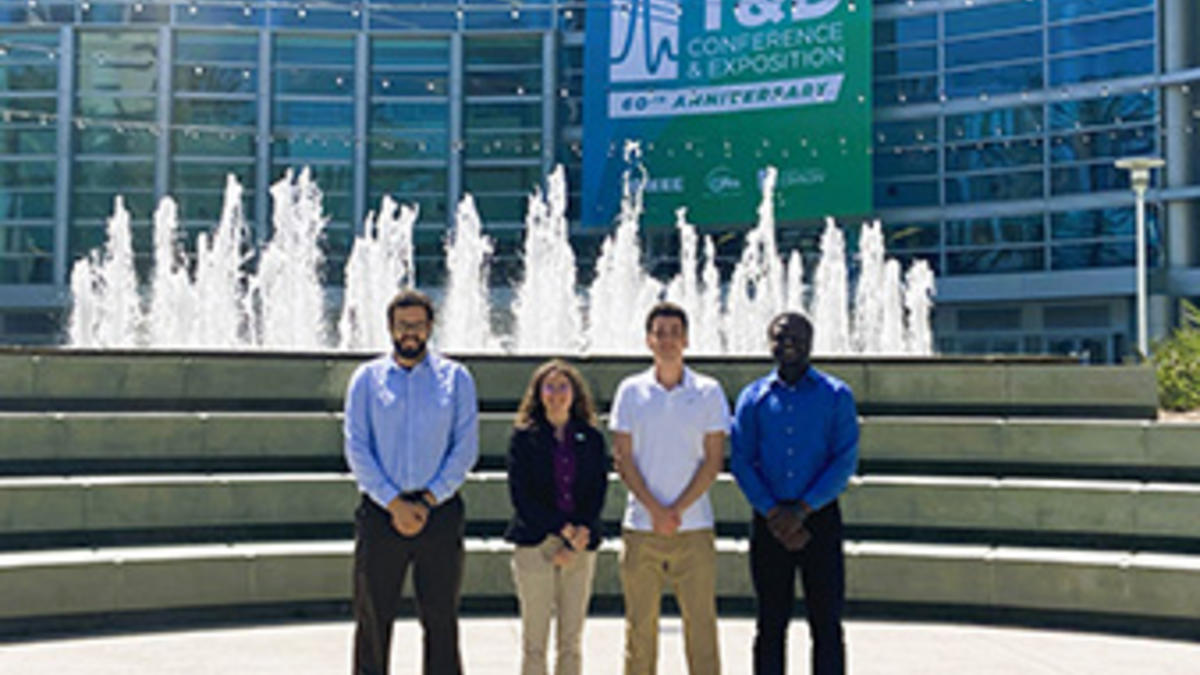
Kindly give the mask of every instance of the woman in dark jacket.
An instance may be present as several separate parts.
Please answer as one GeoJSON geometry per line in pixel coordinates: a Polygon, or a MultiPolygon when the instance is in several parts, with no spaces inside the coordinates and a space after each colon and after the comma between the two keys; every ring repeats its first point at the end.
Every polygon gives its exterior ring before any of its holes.
{"type": "Polygon", "coordinates": [[[557,653],[555,674],[575,675],[581,672],[582,630],[591,593],[597,547],[601,539],[601,516],[607,485],[608,464],[603,435],[597,430],[591,395],[577,369],[556,358],[536,368],[519,408],[508,452],[508,483],[514,512],[504,537],[517,545],[511,564],[522,616],[522,674],[544,675],[547,671],[546,648],[552,615],[557,617],[557,653]]]}

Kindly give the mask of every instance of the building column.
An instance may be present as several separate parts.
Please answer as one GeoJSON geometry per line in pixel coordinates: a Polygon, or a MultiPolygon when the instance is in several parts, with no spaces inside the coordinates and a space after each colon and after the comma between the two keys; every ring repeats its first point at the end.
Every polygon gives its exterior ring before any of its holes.
{"type": "Polygon", "coordinates": [[[542,152],[542,175],[547,177],[555,165],[557,130],[558,74],[558,61],[559,47],[556,31],[548,31],[543,34],[542,50],[543,54],[542,87],[542,134],[541,138],[542,152]]]}
{"type": "MultiPolygon", "coordinates": [[[[1193,116],[1188,94],[1176,86],[1163,89],[1163,118],[1166,129],[1162,151],[1166,162],[1161,179],[1166,187],[1172,188],[1190,186],[1194,179],[1195,135],[1186,132],[1198,122],[1193,116]]],[[[1200,238],[1197,234],[1197,211],[1193,202],[1181,200],[1166,203],[1159,219],[1165,252],[1165,265],[1168,278],[1170,270],[1196,266],[1200,260],[1200,238]]],[[[1195,13],[1194,0],[1165,0],[1162,4],[1163,17],[1160,23],[1163,31],[1162,52],[1164,74],[1192,67],[1194,60],[1192,56],[1195,13]]],[[[1162,303],[1151,302],[1150,334],[1154,337],[1163,337],[1178,320],[1178,297],[1168,285],[1162,303]],[[1155,316],[1156,304],[1161,304],[1161,317],[1155,316]]]]}
{"type": "Polygon", "coordinates": [[[156,145],[154,194],[156,205],[169,192],[170,174],[170,162],[173,74],[173,43],[171,26],[159,26],[158,33],[157,58],[157,111],[156,122],[158,130],[156,145]]]}
{"type": "Polygon", "coordinates": [[[368,145],[367,140],[370,103],[369,91],[370,55],[370,42],[367,32],[359,32],[356,39],[355,80],[354,84],[355,92],[353,202],[352,229],[357,234],[361,234],[367,209],[368,194],[368,145]]]}
{"type": "Polygon", "coordinates": [[[447,229],[453,226],[457,206],[463,192],[463,168],[465,153],[463,128],[464,88],[464,54],[463,35],[460,29],[451,35],[448,109],[448,140],[449,148],[447,174],[447,229]]]}
{"type": "Polygon", "coordinates": [[[255,198],[254,229],[257,246],[266,241],[269,228],[271,169],[272,87],[272,44],[271,31],[264,29],[259,31],[258,72],[256,147],[255,198]]]}
{"type": "Polygon", "coordinates": [[[57,158],[55,192],[55,217],[53,271],[53,283],[61,287],[69,284],[69,234],[72,185],[73,133],[75,53],[74,30],[73,26],[62,26],[59,31],[58,60],[57,119],[57,158]]]}

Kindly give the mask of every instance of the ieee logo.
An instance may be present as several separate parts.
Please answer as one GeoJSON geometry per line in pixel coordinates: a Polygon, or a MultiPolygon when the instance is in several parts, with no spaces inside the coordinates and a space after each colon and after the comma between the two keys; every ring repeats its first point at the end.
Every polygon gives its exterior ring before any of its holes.
{"type": "Polygon", "coordinates": [[[679,37],[681,6],[677,0],[613,0],[610,10],[610,82],[660,81],[673,80],[678,77],[679,37]]]}

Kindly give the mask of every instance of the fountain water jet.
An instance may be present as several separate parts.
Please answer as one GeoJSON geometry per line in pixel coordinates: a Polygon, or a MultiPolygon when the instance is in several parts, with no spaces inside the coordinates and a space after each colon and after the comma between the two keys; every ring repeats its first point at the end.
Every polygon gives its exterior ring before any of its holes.
{"type": "Polygon", "coordinates": [[[568,221],[566,216],[567,188],[564,168],[560,165],[549,175],[545,195],[537,188],[528,201],[523,259],[526,263],[522,278],[517,281],[512,309],[514,320],[513,349],[520,353],[579,352],[583,345],[583,320],[580,301],[575,289],[577,281],[575,257],[569,241],[568,221]]]}
{"type": "MultiPolygon", "coordinates": [[[[468,196],[456,213],[456,227],[446,246],[448,281],[439,332],[443,347],[453,351],[498,350],[556,353],[645,353],[641,315],[664,296],[682,304],[692,317],[690,341],[694,353],[763,353],[766,323],[781,309],[808,310],[817,328],[813,348],[816,354],[883,353],[932,353],[929,315],[935,282],[926,263],[916,262],[902,279],[899,263],[885,258],[881,224],[863,226],[856,302],[850,307],[844,236],[831,218],[821,238],[821,256],[811,280],[811,305],[807,305],[803,258],[793,249],[785,265],[776,246],[773,204],[775,169],[764,170],[757,226],[746,235],[745,247],[727,286],[722,287],[712,237],[703,237],[703,266],[698,251],[701,241],[682,208],[676,213],[680,242],[680,273],[666,284],[649,276],[642,266],[638,233],[647,173],[639,166],[626,172],[620,213],[614,233],[605,240],[583,314],[566,219],[566,183],[561,167],[548,177],[546,193],[536,189],[529,201],[523,273],[516,283],[512,333],[499,341],[491,331],[487,266],[492,245],[468,196]]],[[[320,192],[306,170],[294,180],[291,171],[272,187],[274,233],[264,248],[255,274],[244,271],[251,257],[241,205],[241,186],[229,178],[220,224],[197,239],[194,283],[187,274],[188,259],[177,242],[177,213],[171,201],[164,201],[155,215],[155,265],[148,310],[153,328],[146,330],[134,267],[128,213],[117,199],[107,245],[76,264],[71,282],[76,297],[69,329],[73,346],[194,346],[204,348],[324,349],[331,339],[320,280],[324,226],[320,192]]],[[[418,212],[384,197],[378,215],[369,214],[347,262],[338,344],[343,349],[386,350],[391,343],[383,308],[398,287],[417,285],[412,236],[418,212]]],[[[632,162],[641,154],[635,143],[625,153],[632,162]]]]}
{"type": "Polygon", "coordinates": [[[455,216],[456,224],[446,243],[445,250],[447,274],[446,289],[440,328],[434,336],[441,349],[452,351],[486,351],[496,349],[490,327],[490,305],[487,285],[489,260],[493,250],[492,240],[482,234],[482,224],[472,196],[466,194],[459,203],[455,216]]]}
{"type": "Polygon", "coordinates": [[[356,238],[347,262],[342,311],[338,326],[340,349],[385,351],[392,342],[384,309],[396,291],[403,287],[416,286],[416,270],[413,258],[412,232],[419,214],[417,207],[399,206],[389,195],[382,196],[379,213],[370,212],[365,219],[363,233],[356,238]]]}

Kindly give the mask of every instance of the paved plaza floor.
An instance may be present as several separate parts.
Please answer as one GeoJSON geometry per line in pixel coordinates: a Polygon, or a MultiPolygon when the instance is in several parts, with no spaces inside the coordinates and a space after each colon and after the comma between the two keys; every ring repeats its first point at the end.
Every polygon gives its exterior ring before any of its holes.
{"type": "MultiPolygon", "coordinates": [[[[1030,675],[1074,673],[1090,675],[1112,674],[1194,675],[1200,672],[1200,643],[1065,632],[953,625],[859,621],[847,624],[850,672],[858,674],[1013,674],[1030,675]]],[[[346,622],[271,625],[266,627],[166,632],[0,644],[0,673],[7,675],[43,674],[132,675],[150,674],[207,675],[287,675],[348,673],[352,626],[346,622]]],[[[519,671],[519,621],[508,618],[469,618],[463,620],[465,670],[472,675],[511,674],[519,671]]],[[[622,624],[618,617],[589,618],[586,633],[585,673],[597,675],[621,672],[622,624]]],[[[720,620],[723,673],[749,673],[753,621],[744,617],[720,620]]],[[[397,622],[393,673],[419,673],[419,628],[413,619],[397,622]]],[[[659,673],[685,673],[679,619],[667,618],[662,621],[659,673]]],[[[807,639],[805,625],[794,622],[790,636],[791,673],[807,673],[807,639]]]]}

